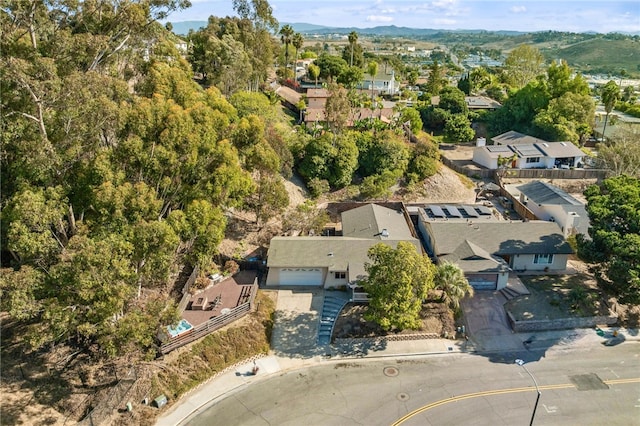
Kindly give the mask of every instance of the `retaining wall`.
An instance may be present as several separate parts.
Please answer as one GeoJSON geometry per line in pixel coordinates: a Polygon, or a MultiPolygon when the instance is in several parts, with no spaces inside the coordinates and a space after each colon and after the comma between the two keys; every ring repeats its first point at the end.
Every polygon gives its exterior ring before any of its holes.
{"type": "Polygon", "coordinates": [[[395,341],[408,341],[432,339],[438,339],[443,337],[435,333],[418,333],[416,334],[401,334],[367,338],[335,338],[332,344],[341,345],[376,344],[395,341]]]}
{"type": "Polygon", "coordinates": [[[511,312],[507,311],[507,316],[512,328],[516,332],[526,332],[569,329],[580,328],[591,328],[600,325],[613,325],[617,322],[618,317],[614,315],[572,318],[566,318],[550,320],[523,320],[519,321],[515,319],[511,312]]]}

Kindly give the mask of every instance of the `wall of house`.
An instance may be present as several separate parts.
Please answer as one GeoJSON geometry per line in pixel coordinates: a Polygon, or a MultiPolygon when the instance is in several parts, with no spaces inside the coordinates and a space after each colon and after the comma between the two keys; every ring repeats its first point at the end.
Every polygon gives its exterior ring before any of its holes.
{"type": "Polygon", "coordinates": [[[489,169],[494,170],[498,168],[498,163],[497,158],[491,158],[488,151],[482,147],[479,147],[475,149],[474,148],[472,160],[476,163],[489,169]]]}
{"type": "Polygon", "coordinates": [[[348,271],[329,271],[326,276],[324,282],[324,288],[337,287],[347,285],[349,281],[349,275],[348,271]],[[335,272],[345,272],[345,279],[335,279],[335,272]]]}
{"type": "Polygon", "coordinates": [[[544,168],[546,168],[545,162],[545,158],[541,154],[539,158],[539,161],[534,163],[527,163],[527,158],[519,158],[516,162],[516,168],[523,169],[544,168]]]}
{"type": "Polygon", "coordinates": [[[498,274],[497,285],[497,290],[499,290],[506,287],[508,282],[509,274],[508,272],[502,272],[498,274]]]}
{"type": "Polygon", "coordinates": [[[561,270],[566,269],[566,266],[568,258],[568,254],[554,254],[552,264],[535,264],[534,261],[535,255],[531,254],[521,254],[511,256],[511,268],[517,271],[521,271],[525,270],[532,271],[544,271],[546,267],[550,270],[561,270]]]}

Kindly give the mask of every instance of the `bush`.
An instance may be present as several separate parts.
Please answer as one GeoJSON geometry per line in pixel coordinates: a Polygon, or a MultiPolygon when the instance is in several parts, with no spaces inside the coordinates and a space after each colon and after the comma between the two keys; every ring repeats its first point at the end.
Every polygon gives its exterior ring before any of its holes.
{"type": "Polygon", "coordinates": [[[313,178],[309,181],[307,185],[311,195],[313,198],[317,198],[322,195],[329,192],[330,188],[328,181],[324,179],[313,178]]]}

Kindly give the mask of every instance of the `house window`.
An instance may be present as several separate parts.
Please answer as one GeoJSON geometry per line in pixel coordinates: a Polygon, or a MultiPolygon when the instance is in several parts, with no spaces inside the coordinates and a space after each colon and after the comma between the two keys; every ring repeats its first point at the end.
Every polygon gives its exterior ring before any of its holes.
{"type": "Polygon", "coordinates": [[[335,272],[334,275],[336,280],[341,279],[346,279],[346,272],[335,272]]]}
{"type": "Polygon", "coordinates": [[[530,158],[526,158],[526,163],[539,163],[540,161],[540,157],[528,157],[530,158]]]}
{"type": "Polygon", "coordinates": [[[534,257],[534,264],[552,264],[553,262],[553,254],[536,254],[534,257]]]}

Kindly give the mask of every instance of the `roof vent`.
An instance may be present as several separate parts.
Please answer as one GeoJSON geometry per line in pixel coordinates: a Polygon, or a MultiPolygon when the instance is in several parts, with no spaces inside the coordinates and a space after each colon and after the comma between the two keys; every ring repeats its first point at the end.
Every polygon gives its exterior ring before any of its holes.
{"type": "Polygon", "coordinates": [[[389,237],[389,233],[387,229],[382,229],[381,234],[382,237],[389,237]]]}
{"type": "Polygon", "coordinates": [[[542,144],[543,146],[548,147],[549,147],[548,142],[547,144],[546,142],[542,144]]]}
{"type": "Polygon", "coordinates": [[[333,252],[329,252],[328,255],[329,257],[333,257],[334,253],[333,255],[333,252]]]}
{"type": "Polygon", "coordinates": [[[568,145],[564,142],[560,142],[560,143],[562,146],[566,146],[568,145]]]}

